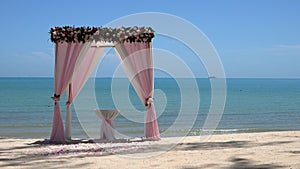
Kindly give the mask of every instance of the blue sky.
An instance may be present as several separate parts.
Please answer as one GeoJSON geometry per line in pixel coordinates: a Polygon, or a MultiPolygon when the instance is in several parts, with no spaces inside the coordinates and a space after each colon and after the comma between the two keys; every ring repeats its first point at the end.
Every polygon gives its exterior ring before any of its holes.
{"type": "MultiPolygon", "coordinates": [[[[3,77],[52,77],[54,65],[54,46],[49,39],[49,29],[54,26],[72,25],[79,26],[99,26],[104,25],[120,17],[135,13],[146,12],[160,12],[172,14],[182,18],[192,23],[205,33],[217,50],[221,59],[227,77],[245,77],[292,78],[300,78],[300,1],[296,0],[239,0],[217,0],[203,1],[199,0],[181,1],[162,1],[158,0],[146,1],[75,1],[67,1],[53,0],[49,1],[29,0],[2,0],[0,3],[0,19],[1,23],[0,32],[0,76],[3,77]]],[[[196,71],[197,67],[201,67],[201,63],[195,62],[195,64],[190,64],[196,75],[201,77],[203,73],[196,71]]],[[[117,64],[117,59],[113,57],[107,57],[104,63],[109,64],[117,64]]],[[[107,65],[108,70],[100,75],[108,76],[110,71],[107,65]]],[[[181,57],[185,60],[188,56],[184,53],[181,57]]]]}

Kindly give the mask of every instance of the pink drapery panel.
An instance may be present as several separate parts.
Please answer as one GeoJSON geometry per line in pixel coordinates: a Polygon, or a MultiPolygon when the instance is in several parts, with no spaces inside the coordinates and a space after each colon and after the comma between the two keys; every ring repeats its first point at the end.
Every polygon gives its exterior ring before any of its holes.
{"type": "Polygon", "coordinates": [[[129,79],[143,104],[145,104],[146,109],[145,122],[145,134],[146,138],[154,140],[159,140],[160,136],[157,122],[154,104],[152,103],[154,83],[153,74],[153,66],[152,45],[150,41],[150,43],[146,43],[132,42],[134,43],[127,42],[115,44],[115,48],[121,60],[122,65],[129,79]]]}
{"type": "Polygon", "coordinates": [[[85,43],[79,55],[78,61],[75,67],[74,73],[68,88],[67,95],[68,100],[67,103],[66,125],[65,130],[65,135],[67,139],[71,139],[71,111],[70,106],[81,90],[90,76],[92,72],[96,66],[103,52],[103,48],[101,48],[91,47],[91,43],[89,42],[85,43]]]}
{"type": "Polygon", "coordinates": [[[77,96],[84,85],[90,76],[92,72],[98,63],[99,59],[100,59],[103,52],[104,48],[100,47],[90,47],[83,57],[83,58],[80,64],[76,70],[70,83],[71,85],[71,90],[69,90],[68,95],[68,100],[69,104],[71,104],[77,96]]]}
{"type": "Polygon", "coordinates": [[[65,143],[64,128],[61,115],[60,107],[58,102],[57,101],[54,105],[54,114],[53,118],[52,131],[50,141],[53,142],[65,143]]]}
{"type": "Polygon", "coordinates": [[[80,51],[82,46],[82,43],[69,43],[63,42],[65,43],[57,43],[56,45],[55,58],[55,67],[54,88],[54,101],[55,99],[54,114],[52,127],[52,131],[50,139],[51,142],[59,142],[64,143],[65,141],[64,129],[59,105],[58,101],[68,85],[73,73],[76,62],[80,51]]]}
{"type": "Polygon", "coordinates": [[[145,129],[146,137],[151,139],[153,138],[155,140],[159,140],[160,136],[158,126],[156,119],[155,107],[153,103],[152,105],[148,106],[150,108],[147,108],[146,119],[146,124],[145,129]]]}

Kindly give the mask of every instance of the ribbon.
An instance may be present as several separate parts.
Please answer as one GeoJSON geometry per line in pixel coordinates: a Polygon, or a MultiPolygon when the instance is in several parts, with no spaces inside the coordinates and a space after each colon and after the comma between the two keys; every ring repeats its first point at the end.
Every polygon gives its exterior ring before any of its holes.
{"type": "Polygon", "coordinates": [[[51,97],[54,102],[56,102],[60,101],[60,95],[55,94],[53,95],[55,96],[51,97]]]}
{"type": "Polygon", "coordinates": [[[66,106],[70,106],[71,102],[69,101],[67,101],[66,104],[66,106]]]}
{"type": "Polygon", "coordinates": [[[153,103],[154,99],[152,97],[148,97],[147,99],[146,97],[145,106],[146,107],[147,107],[151,105],[153,103]]]}

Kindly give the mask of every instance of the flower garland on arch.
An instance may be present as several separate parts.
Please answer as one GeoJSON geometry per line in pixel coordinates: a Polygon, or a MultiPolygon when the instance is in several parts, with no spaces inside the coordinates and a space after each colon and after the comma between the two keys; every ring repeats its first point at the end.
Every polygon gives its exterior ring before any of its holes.
{"type": "Polygon", "coordinates": [[[154,30],[150,27],[136,27],[138,26],[130,27],[121,27],[117,28],[103,27],[80,27],[65,26],[61,27],[54,27],[50,29],[51,39],[52,42],[57,43],[62,42],[60,43],[67,42],[78,42],[94,41],[114,42],[112,43],[119,42],[151,42],[151,41],[154,36],[154,30]]]}

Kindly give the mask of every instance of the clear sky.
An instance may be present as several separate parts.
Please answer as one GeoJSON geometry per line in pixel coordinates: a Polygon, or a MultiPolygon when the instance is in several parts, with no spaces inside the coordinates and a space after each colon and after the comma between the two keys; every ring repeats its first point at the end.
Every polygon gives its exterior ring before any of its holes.
{"type": "MultiPolygon", "coordinates": [[[[51,27],[56,26],[72,25],[79,26],[99,26],[104,25],[120,17],[135,13],[146,12],[160,12],[172,14],[187,20],[203,31],[213,44],[218,52],[224,67],[227,77],[263,77],[286,78],[300,78],[300,0],[192,0],[186,1],[180,0],[123,1],[79,0],[66,1],[56,0],[46,1],[34,0],[0,0],[0,19],[1,23],[0,32],[0,77],[31,77],[36,76],[41,77],[52,77],[54,65],[54,46],[50,41],[48,32],[51,27]]],[[[115,64],[117,59],[112,57],[108,57],[106,63],[115,64]]],[[[198,65],[190,65],[196,67],[198,65]]]]}

